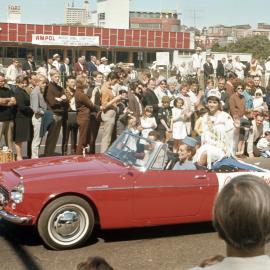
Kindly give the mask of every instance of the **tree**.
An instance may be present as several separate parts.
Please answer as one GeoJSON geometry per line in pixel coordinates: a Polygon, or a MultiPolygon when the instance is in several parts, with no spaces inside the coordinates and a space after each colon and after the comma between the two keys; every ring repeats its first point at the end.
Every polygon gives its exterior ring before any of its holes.
{"type": "Polygon", "coordinates": [[[267,58],[270,54],[270,42],[266,36],[258,35],[254,36],[239,39],[237,42],[229,44],[228,45],[224,47],[220,47],[219,44],[214,44],[212,50],[222,52],[222,51],[238,53],[250,53],[256,58],[260,60],[263,60],[267,58]]]}

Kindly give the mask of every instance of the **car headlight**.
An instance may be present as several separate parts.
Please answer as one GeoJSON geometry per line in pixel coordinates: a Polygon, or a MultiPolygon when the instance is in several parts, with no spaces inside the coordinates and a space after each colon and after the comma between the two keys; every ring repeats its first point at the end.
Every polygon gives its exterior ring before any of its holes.
{"type": "Polygon", "coordinates": [[[14,187],[11,192],[11,200],[17,204],[21,203],[23,200],[24,191],[24,187],[23,183],[20,183],[14,187]]]}

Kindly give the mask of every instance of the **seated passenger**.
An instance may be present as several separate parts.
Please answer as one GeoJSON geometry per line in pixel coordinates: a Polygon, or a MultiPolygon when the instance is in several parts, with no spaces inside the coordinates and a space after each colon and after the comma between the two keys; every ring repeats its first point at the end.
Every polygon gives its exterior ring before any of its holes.
{"type": "Polygon", "coordinates": [[[196,149],[196,145],[198,144],[197,140],[191,137],[185,137],[179,147],[178,153],[179,155],[179,162],[177,162],[173,168],[173,170],[195,170],[197,169],[195,165],[192,161],[194,154],[195,156],[196,149]]]}
{"type": "Polygon", "coordinates": [[[260,138],[257,144],[257,147],[260,152],[260,156],[269,158],[270,156],[270,131],[265,131],[264,136],[265,137],[260,138]]]}

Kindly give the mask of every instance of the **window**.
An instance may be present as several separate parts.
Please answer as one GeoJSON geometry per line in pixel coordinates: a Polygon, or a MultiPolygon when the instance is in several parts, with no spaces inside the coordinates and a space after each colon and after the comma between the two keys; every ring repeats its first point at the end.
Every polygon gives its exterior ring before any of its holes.
{"type": "Polygon", "coordinates": [[[105,13],[99,13],[98,15],[98,19],[101,20],[105,20],[105,13]]]}
{"type": "Polygon", "coordinates": [[[165,154],[165,150],[166,149],[162,148],[156,158],[153,164],[151,169],[154,170],[163,170],[164,162],[165,154]]]}

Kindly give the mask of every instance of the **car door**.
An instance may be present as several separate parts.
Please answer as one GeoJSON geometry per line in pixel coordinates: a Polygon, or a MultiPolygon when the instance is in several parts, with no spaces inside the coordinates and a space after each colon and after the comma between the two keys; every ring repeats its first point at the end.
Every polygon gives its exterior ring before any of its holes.
{"type": "Polygon", "coordinates": [[[134,185],[134,215],[135,219],[147,219],[151,220],[160,219],[165,219],[189,216],[197,216],[207,196],[209,187],[209,180],[207,172],[204,170],[187,170],[183,171],[179,170],[165,170],[156,167],[154,162],[151,168],[136,178],[134,185]]]}

